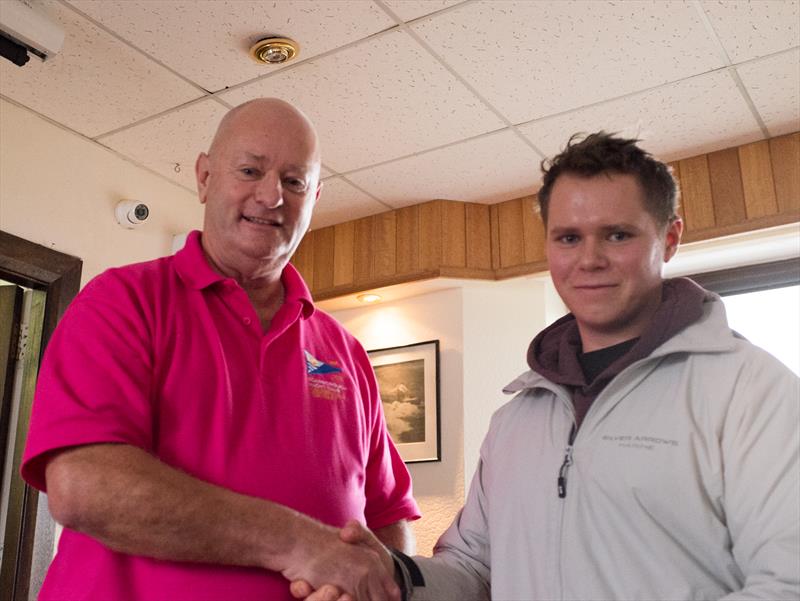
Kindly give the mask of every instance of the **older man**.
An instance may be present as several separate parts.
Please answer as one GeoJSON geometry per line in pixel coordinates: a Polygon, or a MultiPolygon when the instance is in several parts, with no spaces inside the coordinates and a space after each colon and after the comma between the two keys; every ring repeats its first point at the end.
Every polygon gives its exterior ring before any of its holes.
{"type": "Polygon", "coordinates": [[[315,308],[305,284],[289,260],[307,229],[319,191],[320,152],[316,133],[306,117],[283,101],[262,98],[235,108],[222,120],[208,153],[198,156],[196,172],[200,201],[205,204],[204,231],[191,234],[184,249],[174,256],[108,271],[90,282],[71,305],[48,346],[42,366],[22,472],[29,483],[47,492],[52,515],[66,527],[41,592],[41,599],[276,600],[290,598],[287,578],[332,583],[359,598],[398,598],[399,592],[388,571],[393,565],[369,547],[341,543],[337,529],[351,519],[366,523],[386,545],[412,547],[406,520],[418,518],[407,471],[386,433],[374,376],[363,348],[331,318],[315,308]]]}
{"type": "MultiPolygon", "coordinates": [[[[547,167],[538,197],[546,231],[546,249],[552,281],[571,313],[536,335],[526,356],[531,369],[505,388],[517,396],[494,414],[464,509],[438,542],[433,558],[404,558],[405,586],[412,599],[585,600],[777,600],[800,599],[800,388],[797,377],[773,357],[730,331],[721,299],[684,278],[662,280],[662,266],[676,254],[683,227],[677,212],[676,187],[667,167],[637,147],[635,141],[600,133],[573,140],[547,167]]],[[[343,540],[368,542],[369,534],[355,523],[343,530],[343,540]]],[[[336,587],[321,587],[313,597],[335,598],[336,587]]],[[[298,581],[292,590],[300,597],[311,588],[298,581]]]]}

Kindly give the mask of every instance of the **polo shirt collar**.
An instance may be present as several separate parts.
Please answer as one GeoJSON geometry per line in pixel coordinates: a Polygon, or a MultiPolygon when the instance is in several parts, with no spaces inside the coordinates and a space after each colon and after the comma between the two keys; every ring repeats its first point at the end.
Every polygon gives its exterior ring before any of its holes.
{"type": "Polygon", "coordinates": [[[203,289],[227,278],[215,271],[208,262],[201,245],[201,232],[196,230],[189,233],[185,245],[175,256],[175,267],[182,280],[190,287],[196,289],[203,289]]]}
{"type": "MultiPolygon", "coordinates": [[[[190,233],[183,248],[174,255],[175,267],[181,279],[189,286],[198,290],[203,289],[227,278],[213,269],[206,258],[201,245],[201,232],[196,230],[190,233]]],[[[299,302],[302,306],[303,317],[307,319],[313,315],[315,309],[310,292],[302,277],[293,265],[290,263],[285,266],[281,278],[285,293],[285,302],[299,302]]]]}
{"type": "Polygon", "coordinates": [[[284,287],[285,295],[284,303],[293,302],[301,302],[303,317],[307,319],[312,316],[315,310],[310,291],[296,268],[289,262],[283,270],[281,278],[284,287]]]}

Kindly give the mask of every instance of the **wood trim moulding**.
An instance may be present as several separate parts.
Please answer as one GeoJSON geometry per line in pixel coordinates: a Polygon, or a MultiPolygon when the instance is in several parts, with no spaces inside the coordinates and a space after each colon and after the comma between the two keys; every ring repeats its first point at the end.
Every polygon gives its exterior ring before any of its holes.
{"type": "MultiPolygon", "coordinates": [[[[507,279],[546,271],[543,224],[536,210],[536,196],[532,195],[491,205],[445,200],[435,200],[308,232],[292,260],[305,279],[315,298],[321,300],[391,285],[440,277],[491,280],[507,279]]],[[[683,242],[693,242],[800,221],[800,131],[790,134],[679,160],[669,163],[682,191],[679,213],[684,220],[683,242]]]]}
{"type": "Polygon", "coordinates": [[[330,288],[313,293],[313,297],[315,301],[325,300],[359,293],[367,290],[395,285],[434,279],[441,277],[455,277],[453,276],[443,276],[442,272],[437,271],[425,271],[375,280],[370,282],[370,286],[366,287],[360,284],[352,284],[330,288]]]}

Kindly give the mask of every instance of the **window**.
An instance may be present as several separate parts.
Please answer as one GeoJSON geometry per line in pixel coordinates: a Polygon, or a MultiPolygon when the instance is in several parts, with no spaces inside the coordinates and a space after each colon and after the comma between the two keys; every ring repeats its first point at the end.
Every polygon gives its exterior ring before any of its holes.
{"type": "Polygon", "coordinates": [[[691,276],[694,280],[708,289],[717,292],[723,297],[730,327],[754,343],[763,348],[780,360],[800,376],[800,259],[790,259],[773,263],[736,268],[691,276]]]}

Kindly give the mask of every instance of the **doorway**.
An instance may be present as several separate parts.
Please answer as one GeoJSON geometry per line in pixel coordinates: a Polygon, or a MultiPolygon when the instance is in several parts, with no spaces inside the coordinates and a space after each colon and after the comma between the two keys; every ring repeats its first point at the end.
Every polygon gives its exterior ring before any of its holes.
{"type": "Polygon", "coordinates": [[[0,562],[0,598],[10,601],[27,601],[38,589],[45,568],[52,554],[52,523],[39,514],[39,494],[20,479],[19,462],[23,452],[36,378],[42,353],[58,321],[79,289],[82,260],[0,231],[0,316],[0,348],[0,400],[0,448],[2,452],[2,514],[0,518],[2,551],[0,562]],[[38,559],[34,565],[35,552],[38,559]]]}

